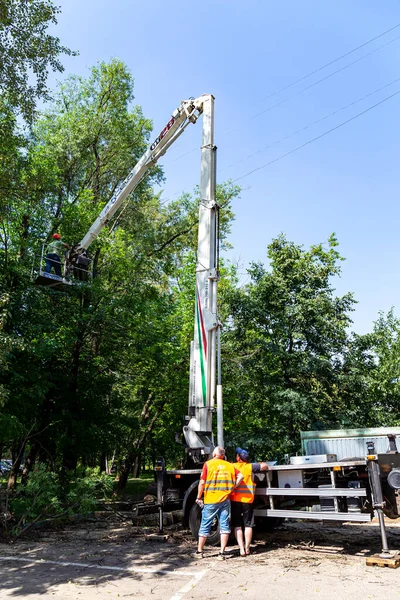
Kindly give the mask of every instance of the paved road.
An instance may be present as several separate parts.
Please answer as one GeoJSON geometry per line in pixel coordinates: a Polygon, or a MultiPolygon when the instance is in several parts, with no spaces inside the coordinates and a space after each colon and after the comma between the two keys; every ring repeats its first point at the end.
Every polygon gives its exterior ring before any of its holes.
{"type": "MultiPolygon", "coordinates": [[[[249,600],[269,598],[276,600],[339,600],[343,598],[400,600],[400,570],[365,567],[365,557],[377,539],[376,527],[345,526],[341,529],[305,524],[289,524],[255,545],[252,557],[238,558],[235,546],[229,549],[230,557],[224,562],[216,561],[217,549],[208,548],[204,560],[193,559],[194,544],[189,538],[177,532],[165,543],[148,542],[143,535],[143,531],[134,531],[131,524],[119,526],[75,526],[61,533],[37,533],[33,538],[10,545],[0,545],[0,599],[18,598],[39,599],[80,599],[131,598],[139,600],[218,600],[222,598],[243,598],[249,600]]],[[[400,527],[390,529],[391,544],[399,548],[400,527]]]]}

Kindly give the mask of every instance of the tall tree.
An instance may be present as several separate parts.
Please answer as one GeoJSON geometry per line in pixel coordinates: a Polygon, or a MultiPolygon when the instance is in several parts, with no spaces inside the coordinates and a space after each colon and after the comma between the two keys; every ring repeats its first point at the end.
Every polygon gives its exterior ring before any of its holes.
{"type": "Polygon", "coordinates": [[[347,343],[347,328],[351,322],[349,314],[354,302],[351,294],[335,298],[331,279],[340,272],[341,257],[338,252],[336,238],[332,235],[325,250],[320,244],[307,250],[287,240],[282,234],[268,246],[269,270],[261,264],[253,264],[249,270],[251,282],[243,288],[236,290],[230,299],[232,319],[230,331],[225,334],[230,385],[227,407],[235,415],[234,436],[238,436],[238,427],[243,437],[253,440],[256,447],[280,454],[298,449],[298,431],[305,429],[337,426],[346,410],[338,388],[338,381],[343,353],[347,343]]]}
{"type": "Polygon", "coordinates": [[[374,421],[380,425],[385,426],[398,425],[400,421],[400,319],[395,316],[392,308],[386,315],[381,312],[375,322],[373,331],[369,338],[372,343],[370,349],[373,361],[373,367],[370,372],[371,378],[369,393],[372,401],[371,416],[374,421]]]}
{"type": "Polygon", "coordinates": [[[63,54],[70,55],[77,54],[61,44],[58,38],[48,33],[48,28],[57,23],[57,16],[61,10],[54,5],[53,0],[0,0],[0,83],[3,99],[13,107],[19,110],[24,118],[32,123],[37,100],[50,100],[49,91],[46,83],[49,71],[62,72],[63,67],[59,57],[63,54]]]}
{"type": "MultiPolygon", "coordinates": [[[[88,293],[74,292],[68,297],[43,290],[36,290],[29,283],[30,264],[34,252],[44,238],[62,223],[67,239],[73,243],[78,241],[119,182],[134,165],[146,145],[151,125],[142,115],[139,107],[132,107],[133,81],[125,66],[118,60],[94,68],[89,79],[71,79],[67,81],[52,107],[37,123],[30,138],[27,152],[16,151],[17,157],[24,159],[20,182],[29,182],[20,198],[9,189],[3,200],[3,236],[0,255],[5,268],[2,274],[1,283],[6,303],[2,337],[13,336],[24,343],[11,349],[4,363],[4,391],[10,393],[4,409],[18,421],[21,439],[14,438],[15,452],[27,442],[36,451],[58,463],[61,455],[66,466],[74,466],[82,450],[76,440],[83,441],[82,428],[84,421],[89,422],[89,406],[95,407],[107,399],[113,379],[100,357],[101,316],[110,299],[107,281],[113,264],[117,273],[120,255],[124,250],[123,233],[116,232],[114,248],[104,257],[105,281],[88,293]],[[97,368],[87,367],[97,355],[97,368]],[[96,392],[99,402],[92,402],[96,392]]],[[[138,191],[143,193],[143,210],[151,193],[149,185],[151,178],[138,191]]],[[[104,423],[103,410],[98,410],[99,422],[104,423]]],[[[99,263],[100,250],[98,246],[94,256],[99,263]]],[[[161,177],[159,169],[152,177],[161,177]]]]}
{"type": "MultiPolygon", "coordinates": [[[[26,150],[22,151],[21,182],[30,182],[17,204],[11,197],[7,201],[14,213],[5,212],[9,265],[0,281],[7,296],[3,333],[21,342],[18,347],[8,347],[4,363],[4,415],[15,420],[14,433],[2,440],[18,456],[26,455],[26,466],[38,458],[52,465],[54,469],[72,470],[78,463],[95,464],[115,452],[119,461],[122,488],[132,467],[138,468],[144,451],[157,444],[172,457],[178,452],[172,449],[175,431],[180,429],[180,415],[186,412],[189,362],[189,343],[193,328],[195,268],[186,276],[194,260],[197,243],[198,191],[165,206],[150,185],[163,179],[161,168],[155,168],[136,190],[134,195],[113,221],[107,225],[91,248],[96,275],[89,287],[72,287],[68,295],[33,287],[29,280],[31,261],[41,242],[57,229],[71,245],[79,241],[120,182],[128,173],[147,147],[152,124],[134,104],[132,76],[120,60],[94,66],[88,78],[68,78],[50,106],[34,126],[26,150]],[[189,301],[185,298],[189,278],[192,282],[189,301]],[[11,263],[17,270],[11,282],[11,263]]],[[[221,233],[226,236],[232,215],[229,205],[230,198],[238,193],[237,187],[218,186],[218,200],[225,205],[221,221],[221,233]]],[[[0,255],[5,260],[5,247],[0,255]]]]}

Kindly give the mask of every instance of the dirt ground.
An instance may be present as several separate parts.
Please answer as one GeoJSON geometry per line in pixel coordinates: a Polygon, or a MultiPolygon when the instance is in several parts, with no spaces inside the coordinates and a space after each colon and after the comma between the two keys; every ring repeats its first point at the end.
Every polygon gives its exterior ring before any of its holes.
{"type": "MultiPolygon", "coordinates": [[[[243,598],[249,600],[269,598],[276,600],[337,600],[348,598],[355,600],[373,599],[400,600],[400,569],[366,567],[365,557],[381,550],[378,523],[337,525],[301,522],[288,522],[270,534],[265,534],[254,542],[252,556],[240,559],[236,546],[229,546],[227,561],[217,561],[218,548],[207,548],[204,559],[199,560],[193,557],[195,544],[189,533],[181,530],[179,524],[165,528],[169,536],[166,542],[151,541],[145,536],[155,530],[150,526],[133,526],[129,520],[117,522],[113,521],[74,523],[62,530],[54,531],[39,529],[14,544],[0,544],[0,599],[16,598],[97,599],[131,598],[135,600],[218,600],[222,598],[243,598]]],[[[400,521],[387,521],[389,545],[391,549],[400,551],[400,521]]]]}

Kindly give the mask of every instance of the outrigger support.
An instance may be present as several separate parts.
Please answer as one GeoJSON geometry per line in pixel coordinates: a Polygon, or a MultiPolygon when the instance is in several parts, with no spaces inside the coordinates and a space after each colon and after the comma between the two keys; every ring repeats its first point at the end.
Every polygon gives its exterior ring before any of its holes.
{"type": "Polygon", "coordinates": [[[386,503],[385,502],[382,489],[380,469],[378,462],[378,457],[375,453],[375,449],[374,442],[367,442],[367,448],[368,452],[367,459],[367,467],[371,489],[371,492],[373,507],[378,517],[381,537],[382,551],[379,557],[383,559],[392,559],[393,555],[389,549],[383,511],[386,503]]]}
{"type": "Polygon", "coordinates": [[[159,534],[163,534],[163,500],[164,482],[165,466],[165,462],[163,458],[159,458],[157,461],[157,464],[155,468],[156,479],[157,491],[157,504],[159,515],[159,534]]]}

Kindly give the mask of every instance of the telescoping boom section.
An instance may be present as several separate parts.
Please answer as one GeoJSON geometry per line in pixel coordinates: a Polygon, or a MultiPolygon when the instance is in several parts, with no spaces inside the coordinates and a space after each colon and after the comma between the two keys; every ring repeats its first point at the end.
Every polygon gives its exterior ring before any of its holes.
{"type": "MultiPolygon", "coordinates": [[[[216,148],[214,144],[214,97],[206,96],[203,102],[203,132],[201,166],[199,218],[196,284],[194,339],[191,346],[190,377],[188,412],[183,430],[188,454],[194,463],[200,463],[208,459],[214,448],[212,429],[212,414],[214,410],[216,387],[216,377],[217,335],[219,328],[217,309],[218,257],[218,207],[215,196],[216,186],[216,148]]],[[[218,420],[218,436],[222,439],[222,420],[218,420]]]]}
{"type": "MultiPolygon", "coordinates": [[[[202,114],[203,130],[201,153],[200,199],[196,284],[196,294],[194,339],[191,345],[191,362],[189,389],[189,407],[183,432],[187,454],[194,463],[201,463],[209,457],[214,447],[212,429],[212,414],[214,410],[216,387],[216,343],[219,326],[217,315],[218,248],[218,207],[215,196],[216,158],[216,149],[214,145],[214,96],[204,95],[194,99],[184,100],[173,113],[169,121],[110,199],[81,241],[74,247],[72,254],[77,256],[89,247],[127,198],[137,187],[142,179],[183,132],[189,123],[195,123],[202,114]]],[[[220,402],[219,407],[219,440],[222,439],[222,397],[219,393],[220,402]]]]}
{"type": "Polygon", "coordinates": [[[125,179],[118,187],[99,215],[80,242],[74,245],[66,257],[63,276],[55,275],[45,272],[43,268],[44,258],[44,244],[37,277],[34,282],[38,285],[44,285],[64,290],[73,283],[72,273],[81,271],[80,265],[82,257],[86,257],[85,252],[128,197],[137,187],[142,179],[147,175],[149,171],[165,153],[168,149],[180,136],[184,131],[189,123],[195,123],[203,112],[205,106],[212,103],[212,96],[204,95],[198,98],[181,101],[180,105],[172,114],[168,122],[125,179]]]}
{"type": "Polygon", "coordinates": [[[183,100],[180,105],[172,114],[171,118],[163,129],[149,147],[132,170],[125,179],[118,187],[86,234],[76,247],[77,252],[87,249],[90,245],[97,237],[103,228],[111,218],[118,210],[127,198],[137,187],[142,179],[166,152],[170,146],[174,143],[183,132],[189,123],[195,123],[203,111],[205,103],[210,101],[211,96],[205,95],[195,99],[183,100]]]}

